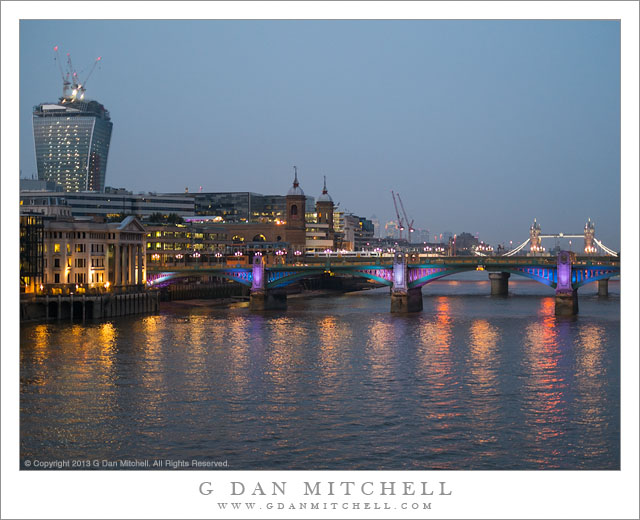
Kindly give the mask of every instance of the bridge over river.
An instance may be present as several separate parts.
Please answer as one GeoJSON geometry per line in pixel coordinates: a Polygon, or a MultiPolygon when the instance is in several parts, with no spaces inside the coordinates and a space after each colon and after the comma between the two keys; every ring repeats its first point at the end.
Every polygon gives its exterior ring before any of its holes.
{"type": "Polygon", "coordinates": [[[457,257],[435,257],[425,260],[399,251],[392,257],[348,259],[314,258],[292,264],[266,265],[261,255],[254,256],[252,265],[248,267],[234,266],[205,266],[159,270],[148,269],[148,286],[160,287],[187,277],[207,275],[234,281],[250,288],[250,307],[255,310],[286,309],[286,293],[283,288],[302,279],[326,275],[362,277],[390,287],[391,312],[407,313],[422,311],[422,286],[441,278],[462,272],[478,270],[488,272],[491,283],[491,295],[508,295],[508,281],[511,275],[522,276],[554,288],[556,293],[556,315],[572,315],[578,312],[578,289],[585,284],[598,282],[600,296],[608,295],[608,279],[620,274],[620,257],[608,256],[578,256],[568,251],[560,251],[556,257],[545,256],[457,257]]]}

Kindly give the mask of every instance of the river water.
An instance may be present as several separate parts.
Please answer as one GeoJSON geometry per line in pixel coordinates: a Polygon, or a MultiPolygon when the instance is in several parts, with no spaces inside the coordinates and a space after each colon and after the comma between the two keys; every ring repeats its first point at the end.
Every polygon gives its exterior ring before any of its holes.
{"type": "Polygon", "coordinates": [[[406,316],[390,315],[388,288],[314,299],[290,298],[288,310],[258,314],[241,305],[231,308],[189,306],[178,303],[167,304],[157,315],[132,316],[85,324],[34,324],[21,326],[21,465],[24,461],[153,459],[227,461],[228,469],[614,469],[620,468],[620,313],[619,282],[610,282],[610,297],[598,298],[596,283],[580,289],[580,314],[575,318],[555,318],[553,290],[534,282],[511,280],[508,298],[490,297],[488,280],[437,281],[423,288],[424,311],[406,316]]]}

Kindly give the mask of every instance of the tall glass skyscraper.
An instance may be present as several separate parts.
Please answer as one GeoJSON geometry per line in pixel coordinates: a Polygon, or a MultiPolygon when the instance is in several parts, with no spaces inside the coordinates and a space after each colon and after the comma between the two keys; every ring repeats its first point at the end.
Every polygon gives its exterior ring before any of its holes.
{"type": "Polygon", "coordinates": [[[112,124],[109,113],[101,104],[95,101],[84,101],[62,97],[57,104],[41,104],[34,107],[33,124],[38,179],[56,182],[62,186],[65,191],[104,191],[107,161],[112,129],[112,124]]]}

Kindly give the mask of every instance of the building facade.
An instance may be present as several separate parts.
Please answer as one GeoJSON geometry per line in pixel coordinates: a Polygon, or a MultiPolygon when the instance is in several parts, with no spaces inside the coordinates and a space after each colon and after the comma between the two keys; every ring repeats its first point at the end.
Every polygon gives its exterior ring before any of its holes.
{"type": "Polygon", "coordinates": [[[116,290],[127,287],[144,285],[146,281],[146,240],[145,229],[135,217],[130,216],[118,223],[99,223],[89,220],[67,219],[44,219],[44,273],[42,282],[46,291],[55,294],[63,294],[71,292],[79,294],[93,290],[116,290]]]}
{"type": "Polygon", "coordinates": [[[101,216],[107,218],[130,215],[142,218],[159,213],[164,215],[175,214],[179,216],[188,216],[194,214],[194,200],[192,195],[178,195],[136,194],[123,190],[115,190],[103,193],[93,192],[62,192],[30,191],[22,190],[21,195],[21,205],[32,205],[37,201],[53,195],[59,199],[64,199],[74,217],[89,216],[101,216]]]}
{"type": "Polygon", "coordinates": [[[84,101],[62,97],[58,103],[44,103],[34,107],[33,116],[33,126],[37,172],[39,179],[56,183],[62,186],[65,191],[73,192],[82,191],[104,191],[108,155],[113,125],[108,111],[97,101],[84,101]]]}
{"type": "Polygon", "coordinates": [[[332,199],[327,190],[325,176],[322,194],[318,198],[316,202],[316,211],[313,219],[307,222],[306,231],[306,245],[305,250],[312,253],[330,250],[335,250],[334,208],[334,204],[332,199]]]}
{"type": "Polygon", "coordinates": [[[20,219],[20,288],[21,292],[30,293],[34,293],[43,281],[44,269],[44,233],[43,216],[35,214],[21,214],[20,219]]]}
{"type": "Polygon", "coordinates": [[[227,231],[218,226],[191,224],[149,224],[145,226],[146,238],[147,266],[180,266],[184,267],[219,263],[221,258],[227,255],[230,242],[227,237],[227,231]]]}
{"type": "MultiPolygon", "coordinates": [[[[172,197],[191,196],[194,200],[194,215],[217,217],[216,221],[230,223],[277,223],[286,221],[286,195],[264,195],[252,192],[199,192],[197,193],[171,193],[165,194],[172,197]]],[[[307,197],[306,202],[307,211],[313,211],[313,198],[307,197]]]]}

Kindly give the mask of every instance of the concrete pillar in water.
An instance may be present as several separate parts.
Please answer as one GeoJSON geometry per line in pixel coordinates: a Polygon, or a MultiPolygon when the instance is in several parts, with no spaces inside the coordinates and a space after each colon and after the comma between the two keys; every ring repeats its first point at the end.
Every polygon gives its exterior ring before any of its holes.
{"type": "Polygon", "coordinates": [[[557,266],[557,282],[556,291],[555,314],[559,316],[569,316],[578,314],[578,296],[577,289],[574,289],[572,283],[572,253],[567,251],[560,251],[558,255],[557,266]]]}
{"type": "Polygon", "coordinates": [[[603,297],[607,297],[608,295],[608,284],[609,280],[610,279],[606,278],[604,279],[598,280],[598,296],[603,297]]]}
{"type": "Polygon", "coordinates": [[[403,253],[396,253],[393,265],[393,283],[391,293],[390,311],[393,313],[409,313],[422,311],[423,305],[421,287],[408,288],[408,270],[405,257],[403,253]]]}
{"type": "Polygon", "coordinates": [[[491,296],[504,296],[508,295],[508,281],[511,273],[501,272],[489,272],[489,278],[491,282],[491,296]]]}
{"type": "Polygon", "coordinates": [[[274,310],[285,310],[287,306],[286,292],[275,292],[266,288],[265,271],[262,256],[257,255],[253,257],[252,274],[252,283],[250,291],[250,309],[255,311],[274,310]]]}

